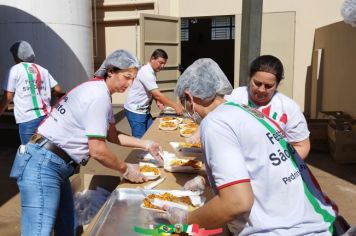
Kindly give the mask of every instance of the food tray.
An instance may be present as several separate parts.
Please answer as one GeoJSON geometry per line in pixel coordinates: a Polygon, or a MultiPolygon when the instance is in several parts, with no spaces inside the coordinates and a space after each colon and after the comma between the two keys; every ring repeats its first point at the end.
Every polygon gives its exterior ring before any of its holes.
{"type": "MultiPolygon", "coordinates": [[[[121,235],[138,235],[132,230],[135,226],[143,228],[149,228],[148,219],[150,211],[142,208],[141,207],[144,197],[139,189],[119,188],[113,192],[103,208],[89,235],[94,236],[121,235]]],[[[169,192],[175,195],[179,192],[197,196],[196,194],[190,191],[166,190],[142,190],[147,194],[169,192]]],[[[202,205],[206,198],[201,197],[202,205]]],[[[156,222],[161,223],[169,224],[168,222],[156,222]]]]}
{"type": "Polygon", "coordinates": [[[175,150],[180,151],[183,153],[202,153],[202,149],[200,148],[190,147],[192,148],[179,148],[179,142],[170,142],[170,144],[175,150]]]}

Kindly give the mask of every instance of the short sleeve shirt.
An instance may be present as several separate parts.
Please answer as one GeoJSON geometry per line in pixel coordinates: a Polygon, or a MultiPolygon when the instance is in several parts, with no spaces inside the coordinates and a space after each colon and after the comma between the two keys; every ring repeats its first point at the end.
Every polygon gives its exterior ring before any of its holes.
{"type": "Polygon", "coordinates": [[[26,63],[19,63],[11,67],[6,76],[3,85],[3,90],[15,93],[14,96],[14,112],[16,123],[21,123],[29,121],[45,115],[50,109],[51,92],[51,88],[55,87],[58,83],[53,78],[49,72],[44,68],[34,63],[26,63]]]}
{"type": "Polygon", "coordinates": [[[227,101],[231,101],[251,106],[257,109],[270,118],[277,122],[284,131],[289,142],[299,142],[304,140],[308,138],[310,133],[308,129],[307,123],[305,118],[301,111],[300,107],[290,98],[282,94],[277,91],[274,95],[271,100],[267,105],[258,107],[249,100],[248,87],[244,86],[244,87],[235,88],[231,94],[224,97],[227,101]]]}
{"type": "Polygon", "coordinates": [[[139,71],[129,90],[124,107],[128,110],[135,113],[142,114],[147,114],[150,112],[150,108],[152,101],[152,96],[151,91],[158,88],[156,81],[156,76],[154,71],[149,63],[145,64],[139,71]]]}
{"type": "Polygon", "coordinates": [[[53,108],[49,115],[39,127],[38,132],[66,151],[78,164],[84,159],[87,159],[89,154],[88,143],[88,138],[93,137],[102,138],[106,138],[108,130],[109,124],[114,122],[110,93],[104,80],[97,78],[83,83],[72,90],[61,99],[53,108]]]}
{"type": "Polygon", "coordinates": [[[308,235],[309,233],[320,232],[320,235],[332,235],[328,230],[335,218],[335,212],[319,190],[309,174],[307,167],[292,147],[286,141],[283,137],[283,132],[272,122],[261,113],[247,106],[231,103],[227,103],[219,106],[205,117],[202,122],[200,128],[207,172],[210,184],[216,193],[220,190],[229,186],[246,182],[250,182],[254,196],[254,202],[247,222],[243,222],[238,219],[231,222],[230,229],[240,235],[266,235],[267,231],[271,235],[308,235]]]}

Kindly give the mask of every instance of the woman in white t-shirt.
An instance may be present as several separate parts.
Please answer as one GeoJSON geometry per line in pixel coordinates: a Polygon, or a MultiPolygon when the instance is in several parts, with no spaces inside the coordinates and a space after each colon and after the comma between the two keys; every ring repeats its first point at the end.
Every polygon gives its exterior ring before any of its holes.
{"type": "Polygon", "coordinates": [[[284,70],[283,65],[279,59],[271,55],[264,55],[256,58],[251,64],[249,77],[250,77],[248,86],[245,86],[234,89],[231,94],[225,96],[225,100],[244,104],[257,109],[279,125],[285,133],[287,140],[297,151],[300,156],[304,159],[306,158],[310,150],[309,132],[305,118],[301,111],[300,107],[290,98],[277,91],[278,86],[284,77],[284,70]]]}
{"type": "Polygon", "coordinates": [[[0,102],[0,115],[4,112],[12,100],[14,101],[14,113],[16,122],[18,125],[20,140],[23,145],[27,144],[31,137],[35,132],[39,125],[51,109],[50,103],[52,94],[55,96],[61,95],[61,89],[59,85],[49,72],[48,70],[39,65],[34,62],[35,58],[35,54],[30,44],[25,41],[18,41],[11,46],[10,50],[16,63],[17,64],[10,68],[3,82],[3,87],[4,93],[0,102]]]}
{"type": "Polygon", "coordinates": [[[47,236],[51,235],[53,228],[56,234],[70,236],[75,235],[74,227],[73,198],[69,179],[78,165],[85,165],[90,157],[96,160],[104,166],[118,171],[129,181],[138,183],[147,181],[146,177],[141,174],[138,165],[126,163],[118,158],[107,146],[106,140],[115,144],[123,146],[143,148],[158,158],[158,153],[161,148],[157,143],[149,140],[143,140],[122,134],[116,130],[111,101],[111,95],[115,93],[123,93],[129,87],[136,76],[139,65],[138,58],[125,50],[117,50],[108,56],[95,74],[94,78],[77,86],[62,97],[54,107],[38,129],[38,133],[31,137],[31,141],[25,146],[25,150],[20,149],[17,153],[10,176],[16,179],[20,190],[22,211],[22,221],[21,228],[22,234],[47,236]]]}
{"type": "MultiPolygon", "coordinates": [[[[299,106],[290,98],[277,91],[278,86],[283,78],[284,70],[281,61],[276,57],[269,55],[265,55],[257,58],[251,63],[250,70],[250,77],[248,86],[239,87],[233,90],[231,94],[223,96],[225,100],[247,105],[260,111],[274,122],[279,125],[285,134],[288,141],[297,151],[303,160],[306,158],[310,150],[309,132],[306,120],[299,106]]],[[[198,130],[193,136],[187,139],[188,142],[197,142],[201,136],[198,130]]]]}
{"type": "MultiPolygon", "coordinates": [[[[337,214],[337,207],[323,194],[308,168],[295,150],[284,138],[283,132],[277,124],[259,111],[246,105],[226,101],[223,96],[232,92],[232,87],[224,74],[216,63],[210,59],[203,58],[196,61],[184,71],[177,82],[176,93],[185,107],[187,112],[197,121],[201,120],[200,130],[204,156],[204,160],[210,185],[214,191],[215,196],[198,209],[190,212],[170,206],[165,206],[166,212],[158,216],[165,218],[173,224],[196,224],[203,228],[218,228],[228,224],[230,230],[236,235],[267,235],[271,236],[284,235],[332,235],[334,230],[333,224],[337,214]]],[[[196,177],[193,181],[193,185],[184,185],[189,189],[202,184],[202,177],[196,177]]]]}

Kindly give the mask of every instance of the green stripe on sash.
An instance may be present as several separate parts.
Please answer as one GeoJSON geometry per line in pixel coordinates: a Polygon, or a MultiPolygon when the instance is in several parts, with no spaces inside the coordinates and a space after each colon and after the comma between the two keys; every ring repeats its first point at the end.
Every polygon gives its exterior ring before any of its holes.
{"type": "Polygon", "coordinates": [[[24,63],[21,64],[24,66],[24,67],[28,77],[29,81],[31,95],[34,108],[34,110],[38,119],[40,117],[42,116],[40,111],[38,110],[40,109],[38,105],[37,100],[36,91],[34,85],[34,80],[32,75],[29,71],[28,68],[28,64],[24,63]]]}
{"type": "MultiPolygon", "coordinates": [[[[336,218],[332,215],[326,210],[321,207],[319,203],[315,198],[313,194],[312,194],[304,180],[303,179],[303,184],[304,192],[315,211],[322,216],[324,221],[330,223],[329,232],[333,233],[333,223],[335,219],[336,218]]],[[[247,109],[238,104],[231,102],[227,102],[226,105],[229,105],[237,107],[243,110],[251,115],[263,125],[266,129],[272,133],[272,135],[276,134],[277,132],[275,129],[262,118],[257,117],[251,112],[247,109]]],[[[295,158],[294,154],[291,152],[287,141],[283,139],[281,139],[278,141],[280,145],[284,150],[288,150],[291,156],[290,161],[291,159],[292,165],[296,168],[294,169],[298,169],[295,158]]]]}

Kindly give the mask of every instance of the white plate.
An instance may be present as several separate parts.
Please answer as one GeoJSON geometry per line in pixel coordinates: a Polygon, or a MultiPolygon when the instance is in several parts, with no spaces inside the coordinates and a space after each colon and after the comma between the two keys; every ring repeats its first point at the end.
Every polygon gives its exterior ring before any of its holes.
{"type": "Polygon", "coordinates": [[[189,128],[197,130],[199,127],[198,125],[194,125],[181,123],[178,125],[179,129],[182,129],[189,128]]]}
{"type": "Polygon", "coordinates": [[[152,167],[156,167],[158,169],[159,173],[158,175],[155,175],[154,172],[140,172],[146,177],[147,177],[148,180],[154,180],[160,177],[161,175],[160,171],[157,166],[158,165],[151,164],[153,163],[148,163],[140,162],[139,165],[141,167],[145,165],[151,166],[152,167]]]}
{"type": "MultiPolygon", "coordinates": [[[[189,196],[190,199],[194,207],[199,207],[203,206],[206,199],[205,197],[197,195],[196,193],[190,191],[178,190],[173,190],[171,191],[166,191],[178,197],[185,196],[189,196]]],[[[187,210],[188,209],[188,205],[181,203],[183,204],[172,202],[171,202],[159,199],[153,199],[153,200],[152,204],[161,207],[164,205],[172,206],[177,207],[181,209],[187,210]]],[[[139,206],[143,209],[149,210],[149,211],[165,213],[166,211],[158,209],[150,208],[145,207],[143,203],[139,206]]]]}
{"type": "Polygon", "coordinates": [[[178,124],[176,122],[172,121],[172,123],[176,124],[175,125],[171,127],[165,127],[161,125],[165,122],[160,122],[159,127],[159,129],[164,130],[176,130],[178,128],[178,124]]]}
{"type": "Polygon", "coordinates": [[[159,118],[160,123],[163,122],[171,121],[172,122],[176,123],[177,125],[181,123],[183,120],[183,118],[174,116],[167,116],[159,118]]]}
{"type": "Polygon", "coordinates": [[[189,138],[190,137],[196,132],[196,128],[195,130],[191,128],[181,128],[179,131],[180,135],[183,137],[189,138]],[[192,133],[183,133],[188,129],[192,130],[192,133]]]}

